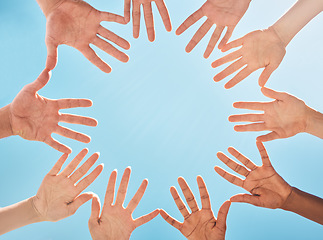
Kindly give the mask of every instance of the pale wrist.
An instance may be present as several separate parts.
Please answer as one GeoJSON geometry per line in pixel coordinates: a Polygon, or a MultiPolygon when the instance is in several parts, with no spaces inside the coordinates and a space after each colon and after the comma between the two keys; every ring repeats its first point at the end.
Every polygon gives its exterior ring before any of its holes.
{"type": "Polygon", "coordinates": [[[267,29],[270,31],[274,34],[278,41],[280,41],[283,47],[286,48],[289,42],[284,35],[284,31],[280,31],[279,27],[274,25],[271,26],[267,29]]]}
{"type": "Polygon", "coordinates": [[[37,222],[40,222],[45,221],[45,220],[38,210],[35,204],[35,202],[36,196],[34,196],[29,199],[31,207],[32,207],[33,217],[37,222]]]}
{"type": "Polygon", "coordinates": [[[311,108],[307,107],[308,108],[306,114],[306,119],[305,121],[306,125],[304,133],[305,132],[314,135],[320,125],[323,124],[323,114],[311,108]]]}
{"type": "Polygon", "coordinates": [[[0,138],[8,137],[14,135],[12,127],[11,117],[10,112],[10,104],[0,109],[0,138]]]}

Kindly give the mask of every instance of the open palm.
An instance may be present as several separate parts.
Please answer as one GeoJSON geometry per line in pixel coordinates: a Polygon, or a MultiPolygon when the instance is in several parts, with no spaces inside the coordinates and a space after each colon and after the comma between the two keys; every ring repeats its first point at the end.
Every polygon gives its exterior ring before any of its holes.
{"type": "Polygon", "coordinates": [[[198,176],[197,181],[199,188],[202,205],[202,209],[199,209],[198,205],[192,192],[185,180],[182,178],[178,178],[178,182],[186,199],[187,203],[191,210],[191,214],[188,210],[180,196],[177,191],[175,187],[170,188],[171,193],[177,206],[184,218],[184,222],[181,223],[172,217],[166,212],[163,210],[161,210],[161,216],[171,225],[180,231],[187,239],[194,240],[224,240],[226,231],[226,219],[230,206],[230,202],[226,201],[221,207],[218,214],[218,219],[216,219],[211,208],[211,205],[209,195],[206,186],[202,177],[198,176]]]}
{"type": "Polygon", "coordinates": [[[110,239],[128,240],[135,229],[140,226],[148,222],[154,218],[159,214],[159,210],[156,210],[144,216],[134,219],[132,218],[132,214],[138,205],[142,198],[148,185],[148,181],[144,180],[136,193],[126,208],[123,206],[126,195],[131,172],[131,168],[126,168],[121,181],[114,205],[115,186],[118,172],[114,171],[111,173],[107,188],[103,208],[101,214],[101,207],[99,199],[97,196],[92,199],[92,212],[89,221],[89,229],[93,240],[110,239]]]}
{"type": "Polygon", "coordinates": [[[46,68],[35,81],[25,86],[19,93],[10,105],[10,117],[12,130],[14,135],[18,135],[25,139],[44,142],[59,151],[66,153],[70,153],[72,151],[68,147],[60,143],[52,138],[51,134],[54,133],[79,141],[86,143],[90,142],[90,137],[81,133],[76,132],[67,128],[58,125],[59,122],[63,122],[91,126],[97,126],[97,121],[92,118],[68,114],[59,113],[59,109],[66,109],[80,107],[88,107],[92,106],[92,101],[87,99],[66,99],[54,100],[43,97],[38,94],[38,91],[48,83],[51,74],[46,68]]]}
{"type": "Polygon", "coordinates": [[[75,48],[81,52],[89,61],[98,67],[98,68],[107,73],[111,72],[111,67],[97,56],[94,50],[89,46],[92,44],[119,60],[126,63],[129,59],[127,55],[116,48],[107,41],[108,40],[125,49],[129,49],[130,45],[127,41],[100,25],[101,21],[117,22],[115,23],[125,24],[124,18],[120,16],[111,13],[98,11],[90,5],[83,1],[79,1],[65,0],[56,8],[49,13],[47,17],[46,42],[48,53],[46,67],[52,70],[55,66],[57,62],[57,49],[59,44],[65,44],[75,48]]]}
{"type": "Polygon", "coordinates": [[[225,35],[222,39],[219,45],[219,50],[227,43],[231,36],[236,26],[247,10],[250,4],[250,0],[242,0],[238,1],[234,0],[207,0],[202,6],[202,7],[185,20],[177,30],[175,34],[179,35],[181,34],[198,21],[206,15],[207,19],[195,34],[192,39],[187,46],[186,49],[187,52],[191,52],[192,50],[201,40],[208,32],[214,24],[216,24],[216,28],[212,36],[204,55],[205,58],[208,58],[212,52],[222,33],[225,27],[228,27],[225,35]]]}
{"type": "Polygon", "coordinates": [[[244,180],[228,172],[217,166],[214,168],[217,173],[228,181],[238,186],[243,188],[253,195],[245,194],[239,194],[234,196],[229,199],[233,202],[245,202],[257,206],[274,209],[282,207],[290,194],[292,190],[291,186],[279,175],[272,166],[265,148],[261,142],[256,143],[262,159],[262,166],[258,166],[233,148],[228,149],[231,155],[238,159],[244,166],[237,163],[221,152],[217,154],[218,158],[230,168],[246,178],[244,180]]]}

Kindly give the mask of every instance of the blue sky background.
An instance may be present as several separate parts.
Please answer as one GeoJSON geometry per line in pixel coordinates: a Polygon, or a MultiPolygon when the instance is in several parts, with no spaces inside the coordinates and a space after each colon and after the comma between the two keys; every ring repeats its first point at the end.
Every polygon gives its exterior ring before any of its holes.
{"type": "MultiPolygon", "coordinates": [[[[216,165],[224,166],[216,157],[216,151],[226,151],[227,147],[234,146],[257,163],[261,162],[254,140],[260,133],[236,133],[233,129],[234,124],[227,122],[228,115],[244,111],[235,110],[231,104],[236,101],[268,101],[261,93],[257,83],[260,70],[229,91],[223,88],[225,81],[214,83],[211,78],[221,69],[211,69],[210,63],[223,55],[217,49],[207,61],[203,57],[210,33],[191,54],[185,53],[184,48],[202,22],[195,25],[181,36],[166,32],[155,7],[156,42],[152,43],[148,41],[143,24],[139,40],[132,39],[132,24],[126,26],[109,23],[103,23],[116,33],[130,41],[132,46],[128,52],[131,60],[125,65],[98,49],[98,54],[112,66],[113,72],[107,75],[88,62],[78,51],[66,46],[59,46],[59,62],[49,83],[39,94],[51,98],[91,98],[95,104],[89,109],[75,109],[67,112],[95,117],[100,122],[97,128],[64,125],[92,136],[91,144],[84,144],[57,136],[53,136],[73,148],[70,160],[84,147],[88,147],[91,154],[98,151],[102,154],[99,161],[105,163],[104,171],[87,191],[96,192],[103,200],[109,174],[114,169],[118,169],[120,176],[128,165],[133,171],[126,202],[130,200],[144,178],[150,179],[146,194],[134,214],[135,218],[158,208],[163,208],[182,222],[181,216],[169,192],[170,185],[178,187],[177,177],[182,176],[187,180],[197,198],[199,197],[196,176],[201,174],[206,181],[215,214],[224,201],[243,190],[227,182],[216,174],[212,168],[216,165]]],[[[35,1],[10,0],[0,2],[0,71],[1,75],[0,100],[1,107],[10,103],[23,86],[33,81],[44,68],[46,58],[45,35],[45,18],[35,1]]],[[[323,15],[320,15],[298,34],[288,47],[286,57],[278,70],[273,74],[267,86],[276,90],[288,92],[304,100],[310,106],[323,113],[322,92],[323,15]]],[[[61,154],[43,143],[26,141],[18,136],[0,140],[1,164],[0,171],[1,207],[15,203],[34,195],[46,173],[50,170],[61,154]]],[[[318,239],[323,236],[323,228],[319,225],[287,211],[263,209],[245,204],[233,204],[228,215],[227,239],[318,239]]],[[[265,143],[275,169],[290,184],[303,190],[322,197],[322,140],[306,134],[300,134],[292,138],[265,143]]],[[[74,216],[56,223],[45,222],[28,226],[1,236],[3,240],[24,239],[42,240],[71,239],[90,239],[87,223],[90,213],[90,202],[80,208],[74,216]]],[[[275,22],[295,1],[290,0],[252,1],[250,8],[235,30],[232,40],[242,36],[254,30],[266,28],[275,22]]],[[[151,222],[135,230],[131,239],[186,239],[159,216],[151,222]]],[[[202,5],[205,1],[187,0],[170,1],[166,1],[170,13],[174,30],[193,12],[202,5]]],[[[97,9],[123,14],[123,0],[113,1],[95,0],[90,2],[97,9]]]]}

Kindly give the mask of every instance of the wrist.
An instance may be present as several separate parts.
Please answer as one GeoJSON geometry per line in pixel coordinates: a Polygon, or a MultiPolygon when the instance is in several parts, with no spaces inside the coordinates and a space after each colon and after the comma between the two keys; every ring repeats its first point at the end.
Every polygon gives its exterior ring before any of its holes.
{"type": "Polygon", "coordinates": [[[280,208],[287,211],[291,211],[292,207],[296,197],[296,190],[298,190],[294,187],[291,187],[291,190],[289,194],[283,204],[280,208]]]}
{"type": "Polygon", "coordinates": [[[36,222],[40,222],[45,221],[45,220],[38,210],[35,204],[35,201],[37,197],[35,196],[34,196],[29,199],[32,209],[34,219],[38,221],[36,222]]]}
{"type": "Polygon", "coordinates": [[[275,24],[271,26],[268,29],[277,39],[281,44],[284,48],[286,48],[289,42],[290,41],[285,40],[284,33],[284,31],[280,31],[279,27],[275,26],[275,24]]]}
{"type": "Polygon", "coordinates": [[[305,128],[304,132],[314,135],[318,128],[323,122],[323,114],[309,107],[307,107],[305,122],[305,128]]]}
{"type": "Polygon", "coordinates": [[[12,123],[11,119],[10,108],[11,104],[8,105],[0,109],[0,138],[8,137],[14,135],[12,127],[12,123]]]}

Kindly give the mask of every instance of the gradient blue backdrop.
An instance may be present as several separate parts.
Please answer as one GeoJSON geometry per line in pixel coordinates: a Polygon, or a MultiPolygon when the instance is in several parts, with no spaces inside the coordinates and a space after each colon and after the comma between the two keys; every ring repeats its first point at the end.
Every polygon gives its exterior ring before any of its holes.
{"type": "MultiPolygon", "coordinates": [[[[108,76],[91,64],[77,50],[64,46],[59,46],[59,62],[49,83],[39,94],[51,98],[91,98],[94,103],[93,108],[72,110],[68,112],[95,117],[99,122],[98,127],[68,126],[90,135],[93,139],[89,145],[55,136],[73,149],[70,160],[84,147],[90,148],[90,153],[101,151],[100,162],[106,163],[104,171],[88,190],[96,192],[103,200],[109,174],[114,169],[118,169],[120,175],[127,166],[132,166],[133,172],[126,201],[130,200],[144,178],[150,179],[146,194],[133,215],[137,217],[158,208],[163,208],[178,219],[182,218],[169,192],[170,185],[178,186],[176,177],[184,176],[198,198],[198,188],[195,180],[197,175],[203,175],[210,193],[214,212],[218,211],[219,206],[231,196],[244,191],[225,181],[214,172],[213,167],[217,164],[224,166],[216,158],[216,151],[226,151],[227,147],[234,146],[260,165],[260,159],[255,144],[256,133],[236,133],[226,118],[231,114],[241,112],[232,107],[233,102],[242,100],[253,101],[257,100],[268,101],[262,95],[257,83],[259,70],[232,90],[224,90],[223,83],[213,83],[212,78],[220,69],[213,70],[210,66],[212,61],[223,55],[216,49],[208,60],[202,58],[210,33],[191,54],[185,53],[184,48],[202,22],[194,26],[181,36],[166,32],[155,6],[156,42],[148,42],[143,24],[139,40],[132,39],[132,24],[125,26],[109,23],[103,24],[131,42],[130,60],[127,64],[121,63],[99,50],[99,55],[113,67],[113,72],[108,76]]],[[[35,1],[15,0],[1,0],[0,5],[0,74],[0,107],[9,104],[22,87],[36,78],[44,67],[46,58],[45,35],[45,18],[35,1]]],[[[301,98],[310,106],[323,112],[322,95],[322,59],[323,17],[321,14],[296,36],[287,49],[287,54],[279,69],[272,76],[267,86],[280,91],[286,91],[301,98]]],[[[17,136],[0,140],[0,190],[0,207],[6,206],[27,198],[35,194],[43,178],[57,160],[61,154],[43,143],[26,141],[17,136]]],[[[227,239],[323,239],[323,229],[320,225],[288,212],[264,209],[244,204],[233,204],[228,215],[227,239]]],[[[280,175],[293,186],[322,197],[322,140],[306,134],[300,134],[292,138],[265,143],[273,164],[280,175]]],[[[23,239],[43,240],[90,239],[87,223],[90,213],[90,203],[86,203],[74,216],[56,223],[45,222],[28,226],[1,236],[4,240],[23,239]]],[[[276,21],[295,1],[290,0],[252,1],[250,8],[235,30],[232,39],[240,37],[251,31],[268,27],[276,21]]],[[[131,239],[185,239],[182,235],[159,216],[151,222],[135,230],[131,239]]],[[[177,28],[189,15],[203,4],[203,0],[168,0],[167,5],[171,15],[173,27],[177,28]]],[[[123,14],[123,0],[113,1],[95,0],[90,3],[98,9],[123,14]]]]}

